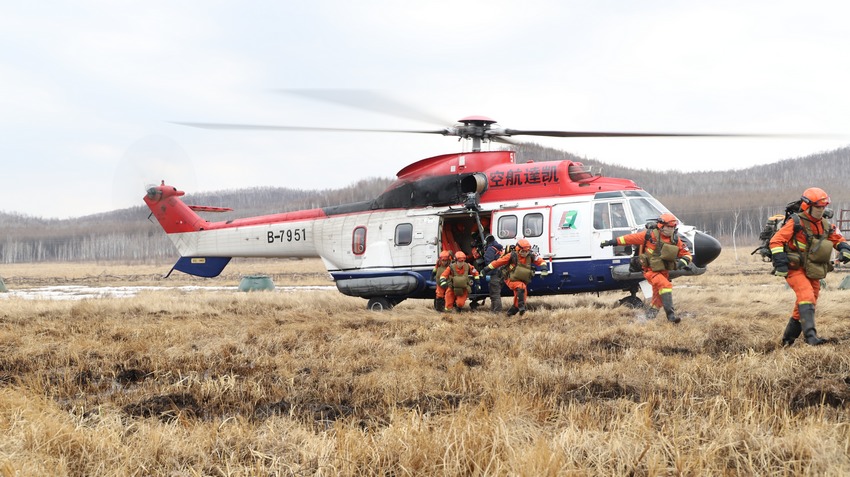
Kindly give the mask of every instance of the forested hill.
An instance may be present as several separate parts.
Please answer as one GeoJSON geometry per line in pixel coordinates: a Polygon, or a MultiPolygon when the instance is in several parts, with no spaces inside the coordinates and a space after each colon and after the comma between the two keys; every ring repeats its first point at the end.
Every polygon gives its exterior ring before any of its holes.
{"type": "MultiPolygon", "coordinates": [[[[798,199],[802,191],[811,186],[821,187],[829,193],[835,210],[850,209],[850,173],[850,147],[806,157],[779,161],[775,163],[738,170],[713,172],[661,172],[608,164],[533,144],[516,146],[518,162],[568,159],[592,166],[606,176],[629,178],[656,197],[686,223],[695,225],[729,244],[734,236],[738,244],[754,244],[766,218],[783,210],[786,203],[798,199]]],[[[157,224],[148,219],[148,208],[141,206],[67,220],[45,219],[0,211],[0,263],[66,260],[70,261],[107,260],[144,261],[175,258],[173,246],[157,224]]],[[[235,212],[210,216],[210,220],[222,220],[362,201],[376,197],[392,182],[392,178],[370,178],[344,188],[312,191],[290,188],[261,188],[219,191],[184,196],[187,204],[233,207],[235,212]]]]}

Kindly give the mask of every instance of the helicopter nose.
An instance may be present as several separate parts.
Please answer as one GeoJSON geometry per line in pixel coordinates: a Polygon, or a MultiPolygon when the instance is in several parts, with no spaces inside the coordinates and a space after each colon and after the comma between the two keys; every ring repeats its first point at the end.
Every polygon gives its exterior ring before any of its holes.
{"type": "Polygon", "coordinates": [[[697,231],[694,240],[694,246],[693,263],[698,267],[703,268],[718,257],[722,248],[720,242],[710,235],[697,231]]]}

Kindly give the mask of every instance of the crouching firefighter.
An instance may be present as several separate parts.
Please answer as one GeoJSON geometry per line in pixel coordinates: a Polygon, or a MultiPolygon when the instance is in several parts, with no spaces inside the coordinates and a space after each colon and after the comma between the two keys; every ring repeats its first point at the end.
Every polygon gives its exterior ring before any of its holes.
{"type": "Polygon", "coordinates": [[[685,243],[678,235],[677,230],[678,220],[671,213],[665,213],[660,216],[655,225],[648,224],[646,231],[621,236],[614,240],[602,241],[601,247],[616,245],[622,246],[629,245],[639,245],[639,257],[642,267],[644,277],[652,285],[652,298],[647,313],[647,318],[653,319],[662,307],[665,311],[668,321],[679,324],[680,318],[676,316],[673,304],[672,289],[672,284],[669,278],[669,271],[689,267],[692,261],[692,256],[685,243]]]}
{"type": "Polygon", "coordinates": [[[770,247],[775,275],[785,278],[789,286],[796,294],[795,306],[782,338],[782,345],[791,346],[802,332],[808,345],[819,345],[828,341],[818,336],[815,325],[815,308],[821,285],[820,281],[833,269],[831,259],[833,247],[839,252],[839,259],[845,263],[850,261],[850,246],[841,234],[823,217],[830,200],[826,192],[819,188],[808,188],[802,195],[798,212],[788,211],[786,221],[770,240],[770,247]]]}
{"type": "Polygon", "coordinates": [[[444,311],[446,304],[446,294],[450,289],[440,283],[440,278],[445,270],[451,266],[451,253],[447,250],[443,250],[440,254],[437,262],[431,273],[432,277],[436,284],[434,307],[436,311],[444,311]]]}
{"type": "Polygon", "coordinates": [[[522,316],[526,311],[527,285],[534,276],[534,267],[541,267],[541,276],[548,275],[548,267],[545,267],[543,259],[532,252],[530,242],[526,239],[519,239],[514,250],[504,254],[486,267],[486,274],[496,273],[499,268],[505,266],[505,284],[514,292],[514,299],[513,306],[507,311],[507,316],[512,316],[518,313],[522,316]]]}
{"type": "Polygon", "coordinates": [[[446,298],[444,311],[449,312],[454,307],[456,312],[460,313],[473,286],[478,290],[480,289],[479,274],[475,268],[466,262],[466,254],[459,250],[455,255],[455,262],[448,267],[442,272],[440,280],[440,286],[446,287],[445,299],[446,298]]]}

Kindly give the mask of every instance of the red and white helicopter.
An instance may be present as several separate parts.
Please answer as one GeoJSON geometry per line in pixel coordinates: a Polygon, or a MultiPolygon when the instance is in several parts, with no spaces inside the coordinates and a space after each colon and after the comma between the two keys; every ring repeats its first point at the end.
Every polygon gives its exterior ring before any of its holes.
{"type": "MultiPolygon", "coordinates": [[[[166,183],[148,188],[144,200],[179,252],[180,258],[172,269],[196,276],[217,277],[233,257],[320,257],[341,293],[367,299],[369,310],[389,309],[407,298],[434,298],[434,283],[429,276],[441,250],[464,251],[470,257],[473,245],[491,233],[506,247],[525,237],[548,263],[550,273],[545,277],[537,275],[528,286],[532,295],[545,295],[624,290],[632,294],[620,301],[637,307],[642,301],[636,296],[643,273],[629,271],[631,247],[600,248],[599,243],[641,229],[669,210],[631,180],[593,175],[582,163],[569,161],[515,163],[515,151],[481,151],[481,144],[491,141],[512,144],[508,136],[599,137],[725,136],[729,134],[625,133],[516,130],[499,127],[493,119],[471,115],[450,128],[424,131],[343,129],[196,123],[179,124],[214,129],[259,129],[400,132],[455,136],[472,141],[471,151],[430,157],[406,166],[397,173],[397,180],[374,200],[356,203],[217,222],[208,221],[196,214],[230,209],[187,205],[180,199],[185,193],[166,183]]],[[[672,272],[671,277],[702,274],[721,251],[720,243],[709,235],[681,222],[678,231],[693,253],[693,267],[672,272]]],[[[473,295],[473,304],[483,300],[485,295],[473,295]]]]}

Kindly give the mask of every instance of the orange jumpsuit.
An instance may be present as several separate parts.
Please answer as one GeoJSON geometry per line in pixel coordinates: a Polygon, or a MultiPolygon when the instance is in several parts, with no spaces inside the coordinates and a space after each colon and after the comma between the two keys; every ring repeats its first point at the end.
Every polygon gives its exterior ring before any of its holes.
{"type": "MultiPolygon", "coordinates": [[[[437,281],[436,290],[436,298],[439,299],[446,298],[447,294],[451,293],[453,297],[453,291],[448,287],[444,287],[440,285],[440,281],[439,279],[444,271],[450,266],[451,262],[448,258],[447,260],[438,259],[432,273],[437,281]]],[[[452,297],[452,301],[454,300],[452,297]]]]}
{"type": "Polygon", "coordinates": [[[463,288],[462,293],[458,293],[458,289],[452,288],[452,280],[454,276],[468,275],[469,279],[469,286],[473,284],[472,280],[479,281],[479,272],[471,265],[464,261],[456,261],[442,272],[440,283],[446,283],[446,294],[445,292],[446,303],[445,308],[447,311],[456,306],[460,310],[463,306],[468,296],[469,292],[468,288],[463,288]]]}
{"type": "Polygon", "coordinates": [[[545,262],[541,257],[537,256],[530,252],[525,258],[517,252],[506,253],[491,263],[489,267],[495,269],[507,265],[507,276],[504,283],[514,292],[514,299],[513,306],[517,308],[526,306],[523,299],[521,304],[517,292],[521,289],[523,298],[527,296],[527,282],[511,278],[515,269],[519,266],[525,266],[533,270],[532,265],[543,266],[545,262]],[[511,263],[514,255],[516,256],[516,263],[511,263]]]}
{"type": "MultiPolygon", "coordinates": [[[[804,254],[808,247],[805,227],[809,225],[811,234],[821,235],[825,233],[822,220],[815,219],[806,212],[799,213],[801,228],[794,237],[794,220],[788,220],[772,237],[769,245],[772,253],[784,252],[787,244],[787,251],[804,254]]],[[[820,279],[811,279],[806,276],[805,270],[801,268],[793,269],[789,268],[786,280],[789,286],[796,293],[796,300],[792,316],[796,320],[800,320],[799,305],[804,304],[816,305],[821,285],[820,279]]],[[[844,237],[834,230],[826,238],[836,247],[845,241],[844,237]]]]}
{"type": "MultiPolygon", "coordinates": [[[[654,271],[648,266],[644,266],[643,271],[645,279],[652,285],[652,293],[651,306],[656,309],[661,309],[663,306],[661,295],[672,292],[672,284],[669,278],[669,271],[665,270],[659,271],[654,271]]],[[[621,236],[616,239],[616,243],[621,246],[628,245],[636,245],[643,246],[645,253],[652,254],[656,248],[656,229],[649,231],[649,240],[647,240],[647,232],[643,231],[621,236]]],[[[668,237],[658,231],[657,235],[661,238],[662,242],[678,245],[679,250],[676,258],[686,258],[687,262],[692,262],[692,258],[691,254],[683,240],[679,239],[677,244],[672,243],[672,237],[668,237]]]]}

